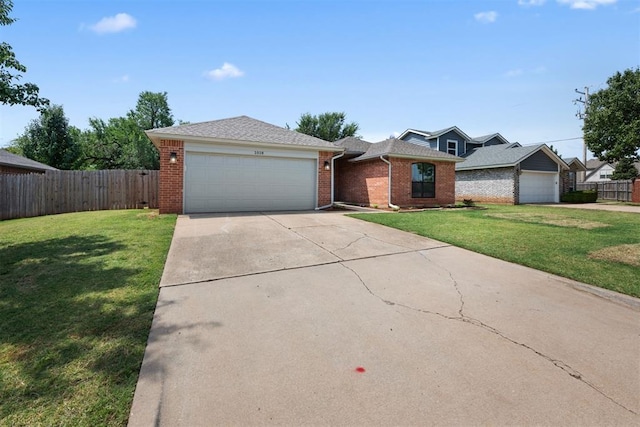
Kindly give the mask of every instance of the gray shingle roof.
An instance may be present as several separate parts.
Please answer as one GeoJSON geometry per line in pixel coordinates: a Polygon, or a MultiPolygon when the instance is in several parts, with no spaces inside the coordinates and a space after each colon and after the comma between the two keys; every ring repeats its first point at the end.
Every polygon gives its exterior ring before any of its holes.
{"type": "Polygon", "coordinates": [[[518,163],[545,146],[544,144],[525,146],[520,146],[515,142],[510,144],[504,144],[485,147],[477,148],[463,155],[464,161],[456,165],[456,170],[466,170],[499,167],[505,167],[514,166],[518,163]]]}
{"type": "Polygon", "coordinates": [[[51,170],[58,170],[58,169],[22,156],[16,155],[7,151],[3,149],[0,149],[0,164],[8,166],[16,167],[40,171],[51,170]]]}
{"type": "Polygon", "coordinates": [[[422,159],[426,159],[458,162],[463,160],[459,157],[450,154],[435,150],[419,145],[407,142],[395,138],[391,138],[381,142],[371,144],[366,152],[362,155],[350,161],[358,161],[367,160],[383,156],[397,156],[422,159]]]}
{"type": "Polygon", "coordinates": [[[337,146],[330,142],[314,137],[287,129],[245,116],[240,116],[231,118],[155,129],[146,131],[147,136],[157,145],[160,139],[169,137],[186,138],[196,138],[265,143],[324,148],[330,151],[341,151],[337,146]]]}
{"type": "Polygon", "coordinates": [[[400,136],[402,137],[408,133],[412,132],[424,135],[428,139],[435,138],[446,133],[454,130],[466,139],[471,140],[469,136],[456,126],[452,126],[447,128],[434,131],[429,131],[414,129],[408,129],[403,132],[400,136]]]}
{"type": "Polygon", "coordinates": [[[348,137],[340,139],[334,142],[334,144],[340,147],[344,147],[348,153],[364,153],[368,150],[371,145],[371,143],[358,138],[352,137],[348,137]]]}

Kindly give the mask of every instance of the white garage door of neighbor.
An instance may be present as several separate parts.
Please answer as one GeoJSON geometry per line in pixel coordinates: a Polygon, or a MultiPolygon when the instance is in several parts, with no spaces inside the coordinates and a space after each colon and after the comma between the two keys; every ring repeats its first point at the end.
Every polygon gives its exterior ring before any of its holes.
{"type": "Polygon", "coordinates": [[[186,159],[185,186],[185,213],[210,212],[274,211],[281,210],[306,210],[315,208],[316,193],[317,159],[238,156],[187,152],[186,159]]]}
{"type": "Polygon", "coordinates": [[[558,173],[550,173],[523,171],[520,176],[519,195],[519,203],[555,203],[559,202],[558,173]]]}

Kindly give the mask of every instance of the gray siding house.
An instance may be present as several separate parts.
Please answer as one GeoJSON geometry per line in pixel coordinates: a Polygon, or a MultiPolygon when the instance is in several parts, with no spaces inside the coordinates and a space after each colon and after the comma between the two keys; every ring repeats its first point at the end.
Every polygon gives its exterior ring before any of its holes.
{"type": "Polygon", "coordinates": [[[569,166],[544,144],[528,146],[522,146],[516,143],[487,146],[472,150],[464,155],[465,161],[456,165],[456,199],[460,200],[469,199],[480,202],[508,203],[512,204],[533,203],[559,203],[561,188],[561,177],[563,172],[569,170],[569,166]]]}

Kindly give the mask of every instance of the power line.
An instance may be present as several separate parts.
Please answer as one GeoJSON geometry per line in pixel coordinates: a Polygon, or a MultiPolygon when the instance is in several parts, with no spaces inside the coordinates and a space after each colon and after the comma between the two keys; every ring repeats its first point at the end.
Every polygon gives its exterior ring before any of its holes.
{"type": "MultiPolygon", "coordinates": [[[[583,120],[587,117],[589,104],[589,87],[585,86],[584,93],[575,88],[575,92],[586,97],[584,100],[580,97],[574,100],[574,104],[578,105],[583,103],[584,107],[584,112],[579,109],[576,115],[579,119],[583,120]]],[[[586,164],[587,150],[586,145],[586,141],[583,144],[583,163],[586,164]]]]}
{"type": "Polygon", "coordinates": [[[543,144],[550,143],[559,142],[575,140],[581,139],[584,137],[575,137],[571,138],[561,139],[555,140],[543,141],[532,143],[530,144],[540,144],[545,143],[543,144]]]}

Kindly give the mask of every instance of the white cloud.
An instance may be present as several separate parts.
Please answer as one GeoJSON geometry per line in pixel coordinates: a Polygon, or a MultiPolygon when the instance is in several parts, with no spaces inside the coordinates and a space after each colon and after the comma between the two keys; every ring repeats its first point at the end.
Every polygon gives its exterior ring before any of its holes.
{"type": "Polygon", "coordinates": [[[130,78],[128,74],[126,74],[114,79],[114,82],[119,83],[125,83],[129,82],[130,78]]]}
{"type": "Polygon", "coordinates": [[[604,6],[612,4],[616,4],[617,0],[556,0],[561,4],[569,5],[571,9],[575,9],[592,10],[596,9],[598,6],[604,6]]]}
{"type": "Polygon", "coordinates": [[[527,7],[536,6],[541,6],[547,1],[545,0],[518,0],[518,4],[521,6],[527,7]]]}
{"type": "Polygon", "coordinates": [[[134,28],[137,26],[137,20],[127,13],[119,13],[114,16],[103,18],[94,25],[89,26],[90,29],[98,34],[115,33],[134,28]]]}
{"type": "Polygon", "coordinates": [[[507,77],[516,77],[521,75],[525,72],[522,69],[518,68],[519,69],[514,69],[507,71],[504,75],[507,77]]]}
{"type": "Polygon", "coordinates": [[[242,70],[238,69],[235,65],[225,62],[220,68],[205,72],[205,76],[210,79],[215,80],[221,80],[229,78],[236,78],[241,77],[245,74],[242,70]]]}
{"type": "Polygon", "coordinates": [[[498,13],[494,11],[489,11],[485,12],[480,12],[475,14],[474,17],[478,22],[485,24],[494,23],[498,17],[498,13]]]}

